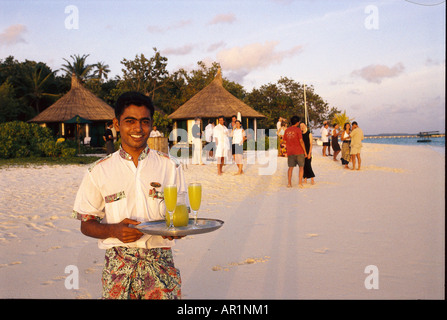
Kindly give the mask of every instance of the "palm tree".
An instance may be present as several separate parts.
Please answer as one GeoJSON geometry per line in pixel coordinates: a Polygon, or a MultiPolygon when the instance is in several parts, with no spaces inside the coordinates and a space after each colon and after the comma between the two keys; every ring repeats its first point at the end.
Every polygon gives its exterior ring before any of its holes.
{"type": "Polygon", "coordinates": [[[350,118],[346,115],[346,111],[345,109],[343,113],[336,113],[333,118],[332,120],[332,124],[338,124],[340,128],[343,128],[344,124],[348,122],[351,123],[354,119],[355,118],[350,118]]]}
{"type": "Polygon", "coordinates": [[[20,89],[24,92],[23,96],[35,110],[37,114],[41,111],[40,107],[42,99],[46,97],[57,97],[60,95],[46,92],[51,82],[54,78],[54,75],[58,70],[52,71],[45,65],[41,63],[36,63],[25,75],[20,89]]]}
{"type": "Polygon", "coordinates": [[[73,73],[74,74],[75,74],[80,81],[83,82],[88,79],[92,78],[92,73],[94,67],[95,67],[94,63],[93,65],[86,64],[86,60],[89,55],[82,55],[84,56],[76,55],[70,55],[71,59],[72,57],[73,63],[64,58],[64,60],[68,63],[63,65],[62,64],[63,68],[60,68],[67,73],[67,76],[71,77],[73,73]]]}
{"type": "Polygon", "coordinates": [[[103,62],[99,62],[94,65],[96,69],[93,74],[93,76],[97,78],[100,82],[102,82],[102,78],[107,79],[108,79],[108,73],[110,72],[109,65],[108,65],[103,62]]]}

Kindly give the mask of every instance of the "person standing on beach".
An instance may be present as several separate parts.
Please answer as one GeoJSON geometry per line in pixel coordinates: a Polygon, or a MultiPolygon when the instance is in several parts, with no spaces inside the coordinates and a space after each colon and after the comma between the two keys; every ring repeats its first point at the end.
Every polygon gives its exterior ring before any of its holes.
{"type": "Polygon", "coordinates": [[[339,133],[340,133],[338,129],[339,129],[339,125],[338,124],[334,124],[333,126],[332,135],[332,143],[331,141],[333,152],[334,152],[333,156],[333,160],[336,161],[337,161],[337,155],[340,153],[341,149],[338,140],[339,133]]]}
{"type": "Polygon", "coordinates": [[[324,121],[323,126],[320,130],[321,134],[321,139],[323,143],[323,147],[322,152],[323,156],[326,156],[326,149],[330,146],[328,137],[329,135],[328,129],[328,125],[327,121],[324,121]]]}
{"type": "Polygon", "coordinates": [[[201,140],[202,135],[200,127],[201,119],[199,118],[195,118],[195,123],[192,128],[193,146],[193,151],[192,164],[198,164],[202,165],[203,164],[202,159],[202,138],[201,140]]]}
{"type": "Polygon", "coordinates": [[[134,227],[142,222],[164,219],[162,191],[166,185],[176,184],[179,192],[186,192],[186,188],[182,168],[177,162],[159,151],[149,149],[147,142],[152,125],[154,108],[150,98],[137,92],[126,92],[118,98],[115,108],[114,126],[121,135],[121,144],[120,149],[90,166],[83,179],[77,193],[73,209],[73,216],[81,221],[80,230],[84,235],[98,239],[98,247],[105,250],[105,261],[102,275],[103,299],[176,299],[181,297],[181,281],[179,269],[175,268],[171,249],[172,240],[180,237],[166,237],[144,234],[134,227]]]}
{"type": "Polygon", "coordinates": [[[341,154],[341,158],[342,166],[343,164],[347,170],[350,159],[350,141],[351,143],[350,130],[351,126],[349,122],[348,122],[344,124],[344,130],[341,134],[342,147],[341,154]]]}
{"type": "Polygon", "coordinates": [[[218,175],[222,175],[223,171],[222,170],[224,163],[224,159],[227,155],[230,148],[228,137],[229,133],[227,127],[223,124],[225,123],[224,116],[219,116],[218,118],[219,124],[214,127],[213,132],[213,136],[215,144],[216,149],[217,167],[217,171],[218,175]]]}
{"type": "Polygon", "coordinates": [[[292,177],[293,169],[297,164],[299,167],[299,186],[303,187],[302,183],[304,170],[305,158],[307,154],[304,143],[301,130],[298,127],[300,123],[300,118],[297,116],[293,116],[291,119],[291,125],[285,132],[284,137],[286,144],[287,148],[288,162],[288,183],[287,187],[292,187],[291,179],[292,177]]]}
{"type": "Polygon", "coordinates": [[[311,180],[311,185],[315,184],[315,183],[314,179],[315,175],[312,169],[311,162],[312,158],[312,154],[313,140],[312,135],[303,121],[301,124],[300,122],[300,128],[302,132],[303,140],[305,147],[305,148],[307,155],[305,158],[305,161],[303,175],[304,183],[307,183],[307,179],[310,178],[311,180]]]}
{"type": "Polygon", "coordinates": [[[286,145],[284,141],[284,135],[286,128],[287,130],[287,125],[284,119],[281,123],[281,127],[280,128],[277,132],[278,142],[277,141],[278,149],[278,156],[279,156],[283,157],[287,155],[286,149],[286,145]]]}
{"type": "MultiPolygon", "coordinates": [[[[230,147],[233,145],[231,132],[232,132],[233,129],[236,128],[237,115],[233,115],[231,119],[232,119],[231,123],[228,126],[228,132],[230,133],[228,139],[229,139],[229,143],[230,147]]],[[[232,158],[233,164],[235,161],[235,155],[232,149],[231,147],[229,158],[232,158]]]]}
{"type": "Polygon", "coordinates": [[[241,121],[237,120],[235,126],[232,130],[231,137],[232,135],[232,152],[235,157],[235,161],[238,167],[238,171],[236,175],[244,174],[243,173],[243,144],[246,139],[247,139],[245,133],[244,129],[242,129],[241,125],[241,121]]]}
{"type": "Polygon", "coordinates": [[[356,158],[358,163],[358,169],[356,170],[360,170],[361,164],[361,160],[360,153],[362,146],[362,141],[364,138],[363,131],[359,127],[356,121],[352,122],[351,142],[351,148],[350,152],[351,156],[351,159],[353,166],[352,170],[355,170],[356,158]]]}
{"type": "Polygon", "coordinates": [[[205,139],[207,143],[206,147],[205,147],[207,154],[207,159],[208,161],[213,160],[214,154],[213,155],[214,148],[213,133],[214,125],[212,120],[210,119],[209,118],[207,126],[205,128],[205,139]]]}
{"type": "Polygon", "coordinates": [[[158,137],[162,137],[162,135],[158,129],[157,131],[157,127],[155,125],[152,127],[152,131],[150,132],[150,136],[151,138],[158,137]]]}
{"type": "Polygon", "coordinates": [[[107,124],[107,128],[103,137],[103,138],[105,142],[106,151],[107,155],[108,155],[114,152],[114,146],[113,139],[114,141],[112,129],[111,131],[113,124],[112,122],[108,122],[107,124]]]}

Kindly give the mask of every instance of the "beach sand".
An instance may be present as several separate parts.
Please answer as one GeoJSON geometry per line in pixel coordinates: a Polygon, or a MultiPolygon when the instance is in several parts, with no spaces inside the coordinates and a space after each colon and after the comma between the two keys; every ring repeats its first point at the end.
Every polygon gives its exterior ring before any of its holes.
{"type": "MultiPolygon", "coordinates": [[[[315,145],[313,162],[316,184],[298,188],[298,169],[294,169],[293,188],[287,188],[287,158],[277,158],[274,174],[259,174],[265,166],[251,162],[244,166],[245,175],[235,176],[236,164],[226,165],[222,176],[217,176],[216,165],[188,165],[185,172],[187,182],[200,181],[203,186],[203,203],[198,217],[222,219],[225,223],[223,227],[211,233],[189,236],[177,241],[173,249],[176,266],[181,270],[183,299],[445,299],[445,155],[424,146],[402,146],[365,143],[362,152],[362,167],[361,171],[344,169],[341,164],[321,155],[321,147],[315,145]],[[378,288],[366,289],[373,275],[378,288]],[[375,273],[370,275],[368,266],[376,266],[375,273]]],[[[75,196],[87,165],[67,165],[63,166],[40,166],[0,168],[0,298],[97,299],[101,297],[101,275],[105,252],[98,249],[96,240],[81,235],[78,221],[70,217],[75,196]],[[70,287],[73,272],[70,266],[75,266],[79,273],[79,288],[70,287]]]]}

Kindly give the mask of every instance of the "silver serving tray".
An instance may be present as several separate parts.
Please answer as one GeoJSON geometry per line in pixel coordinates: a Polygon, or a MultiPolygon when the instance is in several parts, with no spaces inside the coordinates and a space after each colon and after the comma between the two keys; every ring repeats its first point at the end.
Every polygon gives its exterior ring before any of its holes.
{"type": "Polygon", "coordinates": [[[175,227],[175,229],[168,229],[165,220],[159,220],[141,223],[135,226],[135,228],[139,229],[141,232],[152,235],[169,236],[185,236],[195,234],[199,234],[211,232],[220,228],[224,223],[222,220],[215,219],[197,218],[197,225],[198,226],[194,227],[194,219],[189,219],[188,226],[179,227],[175,227]]]}

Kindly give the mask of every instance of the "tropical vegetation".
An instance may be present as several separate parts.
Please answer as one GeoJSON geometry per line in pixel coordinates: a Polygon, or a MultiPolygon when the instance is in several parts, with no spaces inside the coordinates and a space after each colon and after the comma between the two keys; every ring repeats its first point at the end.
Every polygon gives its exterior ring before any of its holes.
{"type": "MultiPolygon", "coordinates": [[[[143,54],[136,55],[134,59],[122,59],[122,74],[109,78],[110,68],[104,61],[88,63],[89,54],[72,54],[58,70],[52,70],[46,63],[27,60],[20,62],[12,56],[0,60],[0,123],[19,121],[25,122],[44,110],[67,92],[70,88],[73,73],[82,82],[85,87],[112,106],[120,94],[129,90],[136,90],[151,97],[156,107],[154,118],[155,124],[162,130],[167,128],[172,122],[167,116],[188,100],[213,80],[220,66],[216,61],[208,67],[203,61],[198,62],[195,70],[186,70],[182,68],[173,72],[168,71],[168,59],[160,54],[155,47],[151,57],[143,54]]],[[[341,112],[327,103],[322,97],[317,94],[312,86],[308,86],[286,77],[282,77],[275,83],[269,83],[249,91],[238,83],[223,78],[223,86],[236,97],[267,117],[258,123],[258,128],[274,129],[279,116],[287,119],[294,115],[298,115],[304,118],[304,89],[306,96],[306,103],[308,110],[309,127],[314,128],[319,127],[324,120],[338,119],[341,112]]],[[[0,157],[23,156],[25,152],[22,146],[18,148],[0,152],[0,157]]],[[[42,152],[42,145],[29,150],[30,154],[42,152]]]]}

